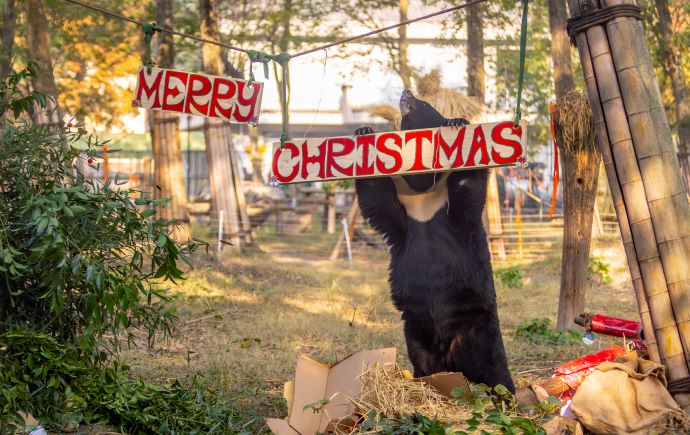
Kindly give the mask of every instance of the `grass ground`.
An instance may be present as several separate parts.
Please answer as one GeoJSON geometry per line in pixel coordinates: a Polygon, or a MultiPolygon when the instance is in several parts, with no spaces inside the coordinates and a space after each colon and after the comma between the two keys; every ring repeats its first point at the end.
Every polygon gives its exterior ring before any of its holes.
{"type": "MultiPolygon", "coordinates": [[[[239,406],[249,431],[255,433],[267,430],[263,422],[264,417],[284,416],[286,411],[282,395],[283,382],[293,378],[297,355],[304,353],[324,362],[332,363],[357,350],[394,346],[398,348],[398,362],[404,368],[409,368],[399,314],[390,303],[387,281],[388,256],[383,250],[361,249],[355,252],[354,267],[349,268],[345,260],[334,262],[301,258],[301,246],[293,246],[295,255],[287,256],[272,243],[263,243],[260,248],[241,254],[225,253],[222,264],[204,254],[198,254],[186,280],[174,289],[179,295],[183,315],[180,327],[170,342],[149,349],[143,344],[121,355],[133,368],[135,374],[162,381],[196,375],[205,383],[239,406]]],[[[600,336],[595,346],[535,344],[513,338],[517,326],[531,319],[545,317],[555,320],[558,299],[560,258],[552,257],[539,262],[514,264],[521,272],[524,282],[522,288],[510,288],[497,281],[496,285],[502,329],[511,368],[518,385],[526,385],[536,378],[548,376],[550,370],[562,362],[610,345],[609,339],[600,336]]],[[[587,300],[587,310],[636,319],[636,305],[629,281],[623,250],[619,240],[612,238],[595,242],[593,254],[610,266],[611,284],[602,284],[595,276],[587,300]]]]}

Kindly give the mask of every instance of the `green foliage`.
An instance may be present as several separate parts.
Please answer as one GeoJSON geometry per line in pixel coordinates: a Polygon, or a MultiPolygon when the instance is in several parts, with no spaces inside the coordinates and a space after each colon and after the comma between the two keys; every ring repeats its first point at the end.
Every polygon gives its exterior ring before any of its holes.
{"type": "Polygon", "coordinates": [[[16,119],[20,114],[29,110],[32,105],[37,104],[41,107],[46,107],[47,102],[46,97],[35,92],[27,94],[18,92],[18,85],[27,78],[35,75],[38,67],[35,63],[29,62],[27,68],[18,72],[13,70],[3,82],[0,82],[0,119],[1,121],[8,111],[12,113],[16,119]]]}
{"type": "Polygon", "coordinates": [[[454,434],[464,435],[471,433],[490,434],[494,433],[532,435],[546,435],[545,431],[534,419],[517,415],[516,411],[517,405],[514,397],[506,387],[498,385],[492,389],[484,384],[478,384],[473,386],[472,394],[469,401],[458,401],[458,404],[470,405],[472,409],[472,417],[465,422],[468,426],[467,431],[458,431],[454,434]]]}
{"type": "Polygon", "coordinates": [[[80,357],[81,351],[77,346],[61,344],[48,335],[31,333],[25,330],[17,330],[0,336],[0,427],[22,425],[22,420],[15,414],[16,410],[22,410],[39,418],[41,424],[49,429],[59,430],[69,424],[102,422],[129,433],[237,433],[245,430],[236,423],[237,412],[231,405],[217,398],[210,392],[201,388],[195,381],[189,388],[176,381],[169,385],[155,385],[142,380],[127,379],[128,366],[116,364],[106,369],[96,368],[80,357]]]}
{"type": "Polygon", "coordinates": [[[510,288],[523,288],[523,283],[521,271],[516,267],[510,267],[494,270],[494,275],[497,280],[504,286],[510,288]]]}
{"type": "Polygon", "coordinates": [[[611,284],[611,279],[609,273],[610,268],[609,264],[603,262],[597,257],[589,257],[588,272],[588,277],[591,278],[598,274],[603,284],[611,284]]]}
{"type": "Polygon", "coordinates": [[[533,343],[538,344],[546,343],[561,344],[576,342],[580,340],[580,334],[575,331],[570,331],[562,332],[551,329],[551,320],[548,318],[535,318],[518,326],[515,333],[515,337],[528,340],[533,343]]]}
{"type": "MultiPolygon", "coordinates": [[[[0,289],[0,331],[25,326],[50,334],[62,342],[77,342],[87,358],[98,358],[97,347],[118,349],[125,328],[141,328],[147,330],[151,342],[157,332],[169,333],[176,317],[174,309],[159,285],[159,281],[180,279],[182,274],[176,263],[185,259],[184,251],[195,246],[181,247],[168,236],[167,222],[153,220],[154,205],[164,200],[130,199],[135,192],[127,189],[119,190],[109,182],[102,185],[84,178],[79,168],[101,145],[94,136],[86,135],[84,129],[55,129],[23,123],[4,122],[0,128],[0,273],[4,284],[0,289]],[[85,152],[76,151],[76,144],[87,147],[85,152]]],[[[18,77],[30,77],[32,70],[17,73],[18,77]]]]}
{"type": "Polygon", "coordinates": [[[451,432],[447,431],[450,426],[441,422],[435,416],[433,419],[416,412],[399,419],[389,419],[383,414],[377,414],[375,410],[372,410],[358,428],[359,432],[370,433],[374,431],[378,434],[387,435],[444,435],[451,432]]]}

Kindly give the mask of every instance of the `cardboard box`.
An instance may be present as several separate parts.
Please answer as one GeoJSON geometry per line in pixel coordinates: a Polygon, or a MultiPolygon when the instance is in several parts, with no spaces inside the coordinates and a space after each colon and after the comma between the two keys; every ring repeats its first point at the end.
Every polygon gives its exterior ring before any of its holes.
{"type": "MultiPolygon", "coordinates": [[[[361,391],[360,375],[377,363],[384,367],[394,368],[396,358],[396,348],[382,349],[356,352],[334,365],[327,365],[303,355],[298,358],[294,382],[289,382],[285,384],[284,396],[288,403],[288,417],[284,419],[267,418],[267,423],[272,432],[277,435],[313,435],[317,433],[327,433],[330,424],[351,416],[355,410],[347,397],[357,397],[361,391]]],[[[439,373],[422,378],[413,380],[427,383],[449,397],[452,390],[457,387],[464,388],[465,397],[469,398],[470,392],[469,384],[461,373],[439,373]]]]}

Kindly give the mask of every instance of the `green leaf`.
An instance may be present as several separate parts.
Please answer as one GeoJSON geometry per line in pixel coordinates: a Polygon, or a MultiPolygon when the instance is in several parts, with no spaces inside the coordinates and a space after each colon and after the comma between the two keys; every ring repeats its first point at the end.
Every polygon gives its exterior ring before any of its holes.
{"type": "Polygon", "coordinates": [[[157,247],[162,248],[166,246],[168,239],[166,235],[162,233],[157,237],[156,242],[157,243],[155,243],[157,247]]]}

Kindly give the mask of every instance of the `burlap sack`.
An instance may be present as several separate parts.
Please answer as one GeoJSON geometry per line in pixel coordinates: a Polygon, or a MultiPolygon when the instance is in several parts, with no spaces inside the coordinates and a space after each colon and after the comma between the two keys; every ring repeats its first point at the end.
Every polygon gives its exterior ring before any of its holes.
{"type": "Polygon", "coordinates": [[[675,427],[690,427],[690,419],[679,407],[665,388],[666,383],[664,367],[651,361],[639,358],[636,352],[630,352],[614,361],[600,364],[595,371],[584,380],[572,400],[572,410],[582,424],[591,431],[598,434],[639,434],[654,426],[659,428],[668,425],[675,427]]]}

